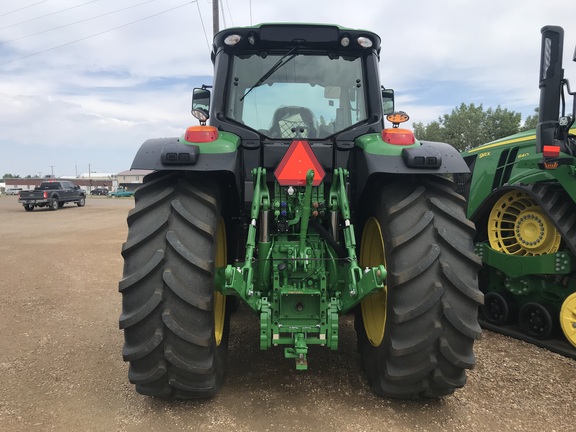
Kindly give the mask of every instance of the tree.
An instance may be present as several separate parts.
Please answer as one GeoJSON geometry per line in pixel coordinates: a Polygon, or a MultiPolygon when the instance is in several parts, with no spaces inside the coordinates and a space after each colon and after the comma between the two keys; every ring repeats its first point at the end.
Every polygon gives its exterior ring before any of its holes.
{"type": "Polygon", "coordinates": [[[418,139],[425,140],[447,142],[460,151],[466,150],[491,141],[516,133],[520,130],[521,114],[504,109],[499,106],[495,109],[489,108],[485,111],[481,103],[478,107],[474,103],[467,105],[463,103],[458,107],[454,108],[450,114],[445,114],[436,121],[426,125],[422,123],[413,123],[414,133],[418,139]]]}
{"type": "Polygon", "coordinates": [[[19,175],[15,175],[8,173],[7,173],[2,176],[2,179],[13,178],[20,178],[20,176],[19,175]]]}
{"type": "Polygon", "coordinates": [[[446,142],[450,143],[460,151],[468,149],[476,146],[487,141],[485,135],[485,131],[484,124],[487,116],[483,109],[482,103],[478,106],[471,104],[468,106],[463,103],[459,107],[455,108],[450,115],[444,114],[442,123],[445,129],[446,142]]]}
{"type": "Polygon", "coordinates": [[[513,111],[509,111],[498,106],[495,110],[489,108],[486,113],[486,120],[484,124],[486,140],[485,142],[493,141],[512,134],[519,132],[521,123],[521,114],[513,111]]]}
{"type": "Polygon", "coordinates": [[[445,140],[444,135],[444,131],[440,123],[440,118],[439,121],[432,122],[425,126],[423,123],[419,122],[413,124],[414,133],[417,138],[425,140],[441,142],[445,140]]]}
{"type": "Polygon", "coordinates": [[[527,117],[523,125],[520,130],[523,131],[533,129],[535,129],[538,123],[539,112],[539,108],[535,108],[535,114],[532,115],[527,117]]]}

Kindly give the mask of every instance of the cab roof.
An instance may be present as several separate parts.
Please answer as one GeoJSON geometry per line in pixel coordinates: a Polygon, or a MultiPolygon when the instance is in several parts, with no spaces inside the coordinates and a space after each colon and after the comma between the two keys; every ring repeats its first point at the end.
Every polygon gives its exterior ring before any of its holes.
{"type": "Polygon", "coordinates": [[[278,23],[267,23],[249,27],[240,27],[228,28],[217,33],[214,37],[214,55],[221,49],[233,51],[251,51],[263,49],[281,49],[285,47],[291,47],[296,44],[303,48],[316,50],[361,52],[368,49],[380,52],[381,39],[378,35],[370,31],[345,28],[337,25],[325,24],[278,23]],[[367,38],[371,43],[370,47],[361,46],[358,42],[359,38],[367,38]],[[234,44],[229,43],[233,39],[237,40],[234,44]]]}

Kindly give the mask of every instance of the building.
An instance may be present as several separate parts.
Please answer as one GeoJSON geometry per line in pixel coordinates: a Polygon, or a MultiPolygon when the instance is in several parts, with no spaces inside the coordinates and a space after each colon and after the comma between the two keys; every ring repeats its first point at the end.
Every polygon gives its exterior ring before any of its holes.
{"type": "Polygon", "coordinates": [[[115,179],[117,176],[117,174],[111,173],[106,173],[91,172],[87,173],[83,173],[74,178],[83,179],[103,179],[101,180],[108,179],[115,179]]]}
{"type": "MultiPolygon", "coordinates": [[[[152,172],[149,170],[127,170],[117,174],[101,173],[97,173],[83,174],[76,178],[61,178],[61,180],[69,180],[76,184],[89,193],[96,188],[105,188],[110,191],[114,191],[119,187],[123,187],[128,190],[133,191],[142,184],[144,176],[152,172]]],[[[23,190],[31,190],[38,186],[41,182],[53,180],[57,182],[60,178],[49,177],[51,178],[11,178],[4,179],[4,189],[19,188],[23,190]]]]}
{"type": "Polygon", "coordinates": [[[127,170],[121,172],[117,174],[118,187],[123,187],[130,191],[133,191],[139,186],[143,183],[143,179],[145,175],[152,173],[154,171],[148,170],[127,170]]]}

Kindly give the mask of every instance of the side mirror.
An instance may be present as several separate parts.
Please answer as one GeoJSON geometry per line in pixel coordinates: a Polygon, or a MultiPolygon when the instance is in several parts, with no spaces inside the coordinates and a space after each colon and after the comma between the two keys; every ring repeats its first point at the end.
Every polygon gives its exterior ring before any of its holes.
{"type": "Polygon", "coordinates": [[[382,107],[384,116],[394,113],[394,90],[392,89],[386,89],[382,87],[381,91],[382,93],[382,107]]]}
{"type": "Polygon", "coordinates": [[[205,124],[209,117],[210,103],[210,91],[206,89],[202,88],[194,88],[193,93],[191,114],[201,122],[201,124],[205,124]]]}

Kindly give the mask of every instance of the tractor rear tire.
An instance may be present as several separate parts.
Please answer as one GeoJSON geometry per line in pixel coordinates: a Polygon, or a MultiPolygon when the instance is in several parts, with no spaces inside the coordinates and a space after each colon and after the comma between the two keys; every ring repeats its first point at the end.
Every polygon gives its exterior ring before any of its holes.
{"type": "Polygon", "coordinates": [[[215,183],[194,176],[190,173],[169,173],[157,172],[145,178],[143,186],[135,193],[135,207],[128,215],[128,237],[122,248],[124,263],[123,278],[118,285],[122,296],[122,312],[120,318],[120,327],[124,332],[125,343],[122,351],[124,360],[129,362],[129,379],[141,394],[165,398],[190,399],[209,397],[217,393],[224,381],[229,333],[229,314],[220,300],[226,299],[214,290],[215,267],[224,263],[226,243],[219,190],[215,183]]]}
{"type": "Polygon", "coordinates": [[[366,298],[357,312],[355,322],[362,365],[371,388],[377,395],[402,399],[435,398],[451,394],[466,383],[466,369],[471,369],[476,364],[472,343],[482,335],[478,321],[478,309],[484,298],[478,287],[478,271],[482,263],[474,252],[473,240],[475,232],[474,224],[467,220],[465,213],[465,199],[454,191],[452,182],[445,178],[424,176],[386,184],[379,188],[365,200],[371,203],[365,208],[365,234],[360,246],[360,266],[372,265],[383,258],[388,272],[384,290],[377,294],[379,301],[370,303],[370,299],[366,298]],[[374,241],[374,232],[381,232],[382,242],[374,241]]]}

